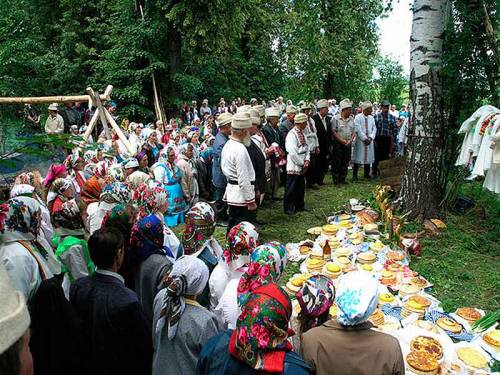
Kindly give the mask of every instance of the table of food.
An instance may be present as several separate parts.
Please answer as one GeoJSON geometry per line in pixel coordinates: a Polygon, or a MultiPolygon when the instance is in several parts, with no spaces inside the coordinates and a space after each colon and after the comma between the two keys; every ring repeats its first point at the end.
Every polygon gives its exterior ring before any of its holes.
{"type": "MultiPolygon", "coordinates": [[[[356,201],[349,209],[328,218],[324,225],[307,229],[307,238],[300,242],[287,244],[290,261],[299,262],[300,273],[295,274],[287,280],[285,288],[293,299],[306,280],[314,280],[314,275],[321,274],[331,278],[336,286],[339,277],[348,272],[359,270],[371,273],[379,282],[379,303],[370,320],[378,330],[396,337],[400,344],[404,356],[407,373],[431,375],[436,374],[485,374],[492,373],[491,367],[493,362],[500,360],[500,330],[497,323],[500,318],[500,311],[488,313],[476,307],[462,307],[450,312],[444,312],[439,300],[432,296],[432,284],[423,276],[411,270],[410,257],[402,244],[392,245],[386,238],[383,226],[379,221],[379,214],[367,205],[361,205],[356,201]]],[[[337,316],[337,307],[334,302],[330,310],[331,319],[337,316]]],[[[294,299],[294,316],[298,315],[301,306],[294,299]]]]}

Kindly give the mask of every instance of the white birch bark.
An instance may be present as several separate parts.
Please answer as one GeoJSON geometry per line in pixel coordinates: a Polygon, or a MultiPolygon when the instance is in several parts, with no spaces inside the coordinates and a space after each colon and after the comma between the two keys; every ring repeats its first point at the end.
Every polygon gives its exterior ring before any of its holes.
{"type": "Polygon", "coordinates": [[[443,185],[441,180],[443,148],[442,79],[441,74],[443,44],[446,20],[448,11],[448,0],[415,0],[413,6],[413,22],[410,43],[411,47],[410,76],[410,109],[411,113],[408,130],[408,149],[401,190],[402,204],[405,211],[411,211],[410,218],[416,218],[425,219],[435,215],[442,197],[443,185]]]}

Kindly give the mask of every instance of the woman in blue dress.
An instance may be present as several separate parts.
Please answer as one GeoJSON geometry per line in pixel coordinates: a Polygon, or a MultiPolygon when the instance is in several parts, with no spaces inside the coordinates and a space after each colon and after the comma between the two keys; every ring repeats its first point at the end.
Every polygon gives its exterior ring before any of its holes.
{"type": "Polygon", "coordinates": [[[171,146],[166,147],[160,152],[158,162],[152,166],[152,170],[155,180],[163,185],[168,195],[168,206],[167,211],[165,214],[165,222],[170,227],[174,227],[179,224],[184,222],[184,215],[187,208],[180,182],[181,180],[182,174],[180,170],[176,165],[175,160],[175,149],[171,146]]]}

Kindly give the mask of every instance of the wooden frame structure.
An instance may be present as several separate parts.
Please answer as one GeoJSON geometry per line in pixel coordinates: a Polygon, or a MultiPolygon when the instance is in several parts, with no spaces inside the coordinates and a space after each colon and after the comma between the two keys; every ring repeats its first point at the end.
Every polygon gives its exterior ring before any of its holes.
{"type": "Polygon", "coordinates": [[[95,108],[95,111],[83,136],[84,141],[87,142],[88,139],[99,119],[100,120],[104,129],[106,139],[110,139],[111,136],[108,125],[109,123],[131,155],[135,154],[130,144],[130,143],[122,131],[106,108],[102,104],[103,101],[109,101],[113,86],[108,85],[102,95],[95,91],[90,87],[86,88],[87,95],[67,96],[28,97],[0,97],[0,104],[48,104],[55,103],[78,102],[87,102],[95,108]]]}

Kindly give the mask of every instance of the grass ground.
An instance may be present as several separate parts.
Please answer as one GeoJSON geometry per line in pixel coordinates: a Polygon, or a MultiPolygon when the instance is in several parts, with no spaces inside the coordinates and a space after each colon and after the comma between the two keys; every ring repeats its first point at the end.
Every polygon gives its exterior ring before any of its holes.
{"type": "MultiPolygon", "coordinates": [[[[489,310],[496,310],[500,308],[500,199],[484,191],[476,184],[465,185],[463,194],[475,199],[477,208],[464,215],[448,215],[446,221],[448,230],[438,237],[421,240],[422,256],[412,260],[411,268],[426,277],[434,286],[432,293],[443,302],[445,310],[449,311],[460,306],[474,306],[489,310]]],[[[299,241],[308,238],[306,230],[311,227],[324,224],[327,216],[346,205],[350,198],[365,200],[371,197],[377,181],[362,181],[338,187],[329,182],[319,190],[307,190],[306,195],[306,204],[312,212],[303,212],[291,217],[283,213],[282,202],[267,203],[259,210],[258,217],[267,223],[264,229],[260,231],[260,242],[275,240],[285,243],[299,241]]],[[[296,272],[298,267],[293,263],[289,263],[282,281],[286,282],[288,276],[296,272]]],[[[217,228],[216,237],[224,244],[225,229],[217,228]]],[[[416,225],[408,225],[410,230],[416,225]]]]}

